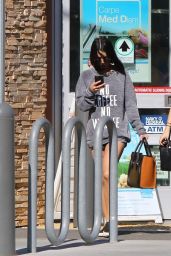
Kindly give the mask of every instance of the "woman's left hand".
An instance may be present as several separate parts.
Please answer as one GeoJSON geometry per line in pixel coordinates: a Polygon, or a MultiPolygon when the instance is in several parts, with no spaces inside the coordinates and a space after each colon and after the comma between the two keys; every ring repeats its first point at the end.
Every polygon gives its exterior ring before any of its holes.
{"type": "Polygon", "coordinates": [[[144,134],[140,135],[140,140],[143,140],[141,139],[146,138],[147,141],[149,137],[149,135],[147,134],[144,134]]]}

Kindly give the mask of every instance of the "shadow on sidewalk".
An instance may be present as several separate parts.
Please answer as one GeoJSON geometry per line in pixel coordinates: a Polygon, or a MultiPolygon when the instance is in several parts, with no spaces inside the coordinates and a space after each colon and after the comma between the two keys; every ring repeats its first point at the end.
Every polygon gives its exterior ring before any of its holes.
{"type": "MultiPolygon", "coordinates": [[[[123,226],[118,228],[118,242],[122,241],[131,240],[171,240],[171,226],[167,226],[156,224],[152,225],[148,225],[143,224],[139,225],[123,226]]],[[[64,243],[57,247],[50,244],[46,236],[45,231],[46,230],[37,230],[37,252],[41,252],[50,250],[51,251],[55,250],[57,251],[62,250],[79,247],[86,246],[86,244],[81,238],[77,229],[73,229],[75,230],[70,230],[68,233],[67,239],[64,243]]],[[[18,229],[16,233],[17,240],[20,242],[21,240],[20,246],[17,250],[17,255],[22,255],[30,253],[27,250],[26,245],[27,229],[18,229]]],[[[110,241],[109,240],[108,238],[100,237],[94,243],[89,246],[93,246],[92,247],[99,244],[106,244],[110,241]]]]}
{"type": "MultiPolygon", "coordinates": [[[[108,243],[108,239],[99,239],[94,242],[95,243],[90,244],[90,245],[85,243],[84,241],[75,239],[71,239],[73,240],[68,240],[63,243],[62,245],[56,246],[50,245],[52,244],[41,246],[37,246],[37,252],[42,252],[50,250],[51,251],[65,250],[67,249],[79,247],[86,246],[92,246],[92,247],[96,245],[102,244],[106,244],[108,243]]],[[[15,252],[17,252],[17,255],[21,255],[28,254],[27,248],[22,248],[24,249],[19,249],[15,252]]]]}

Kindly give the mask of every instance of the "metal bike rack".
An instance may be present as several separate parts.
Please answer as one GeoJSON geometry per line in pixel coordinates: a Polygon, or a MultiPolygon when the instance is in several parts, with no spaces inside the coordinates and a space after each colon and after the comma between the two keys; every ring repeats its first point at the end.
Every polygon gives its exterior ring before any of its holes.
{"type": "Polygon", "coordinates": [[[86,165],[86,134],[85,129],[81,121],[76,117],[72,117],[65,125],[62,144],[62,157],[63,161],[62,182],[62,193],[61,198],[62,202],[61,217],[61,226],[58,236],[54,229],[54,200],[52,200],[54,193],[54,141],[52,128],[48,120],[41,118],[34,123],[30,138],[29,145],[30,149],[29,154],[29,200],[28,223],[28,250],[31,252],[36,252],[36,216],[37,182],[38,150],[38,141],[40,130],[43,127],[45,134],[46,158],[46,202],[45,206],[46,216],[45,224],[47,237],[52,244],[57,246],[64,242],[69,229],[70,217],[70,162],[71,140],[71,136],[73,128],[76,128],[79,144],[79,180],[78,211],[78,227],[81,237],[88,243],[92,243],[97,237],[100,229],[102,218],[101,202],[102,180],[102,165],[101,152],[102,148],[101,144],[103,130],[106,124],[109,132],[110,144],[111,151],[110,154],[110,242],[117,241],[117,145],[116,128],[111,118],[107,117],[101,118],[95,132],[95,171],[94,202],[94,219],[92,231],[87,230],[86,217],[86,185],[85,181],[86,165]]]}
{"type": "Polygon", "coordinates": [[[117,163],[118,165],[117,158],[117,142],[116,129],[114,123],[110,117],[105,116],[100,119],[96,128],[95,133],[95,141],[94,145],[95,153],[95,177],[94,184],[95,182],[94,188],[95,192],[94,193],[94,223],[93,228],[91,232],[87,229],[87,226],[85,222],[86,218],[86,202],[85,179],[86,167],[85,158],[84,156],[84,162],[79,161],[79,189],[78,214],[78,225],[80,234],[83,239],[88,243],[92,243],[97,237],[99,233],[100,228],[102,219],[101,208],[101,204],[102,200],[101,196],[102,192],[102,159],[101,155],[102,147],[102,139],[103,131],[106,124],[109,134],[110,148],[111,146],[110,155],[110,214],[109,218],[110,222],[110,242],[118,241],[117,240],[117,197],[118,199],[117,192],[118,194],[117,187],[117,181],[118,171],[117,163]]]}
{"type": "MultiPolygon", "coordinates": [[[[44,119],[45,118],[41,118],[34,122],[29,141],[29,175],[28,208],[28,224],[27,243],[27,247],[29,252],[36,252],[36,227],[37,221],[36,223],[37,215],[37,185],[38,163],[38,143],[39,135],[41,128],[43,128],[45,133],[45,137],[46,157],[46,166],[48,171],[50,172],[54,172],[54,142],[52,129],[51,125],[48,120],[44,119]]],[[[51,199],[52,199],[54,195],[52,195],[51,199]]],[[[46,172],[46,177],[47,175],[47,170],[46,172]]],[[[54,173],[52,175],[54,178],[54,173]]],[[[53,186],[53,182],[51,185],[53,186]]],[[[49,200],[52,201],[54,200],[49,200]]]]}

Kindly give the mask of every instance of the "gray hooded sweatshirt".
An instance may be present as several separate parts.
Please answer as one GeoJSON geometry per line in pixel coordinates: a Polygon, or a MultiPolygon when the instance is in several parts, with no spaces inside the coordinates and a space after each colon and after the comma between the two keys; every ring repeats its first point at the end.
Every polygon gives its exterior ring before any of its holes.
{"type": "MultiPolygon", "coordinates": [[[[134,91],[134,87],[130,78],[130,77],[126,71],[126,76],[120,73],[115,71],[108,76],[104,76],[105,87],[94,94],[89,89],[90,84],[94,81],[95,75],[99,75],[95,69],[92,67],[82,72],[77,83],[76,90],[76,103],[81,111],[89,111],[89,118],[86,129],[87,133],[87,142],[90,147],[93,147],[94,131],[96,127],[98,120],[103,116],[110,116],[113,120],[116,126],[118,139],[124,137],[127,142],[130,142],[129,121],[135,131],[140,135],[146,133],[142,123],[141,123],[137,106],[136,96],[134,91]]],[[[107,129],[105,126],[103,134],[103,145],[109,142],[107,129]]]]}

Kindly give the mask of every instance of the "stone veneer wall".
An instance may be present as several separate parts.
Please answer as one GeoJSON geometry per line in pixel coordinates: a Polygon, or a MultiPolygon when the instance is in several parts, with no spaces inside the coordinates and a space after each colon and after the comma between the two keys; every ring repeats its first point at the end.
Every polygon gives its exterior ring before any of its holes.
{"type": "MultiPolygon", "coordinates": [[[[6,65],[6,74],[5,101],[9,103],[13,108],[15,113],[15,176],[16,200],[16,226],[27,226],[27,210],[28,204],[27,200],[28,192],[28,139],[33,122],[38,118],[45,116],[45,112],[47,99],[47,44],[46,17],[46,0],[5,0],[6,10],[6,53],[5,57],[6,65]]],[[[44,135],[42,132],[40,136],[39,159],[38,199],[38,224],[42,224],[44,221],[44,183],[45,179],[44,170],[44,135]]]]}

